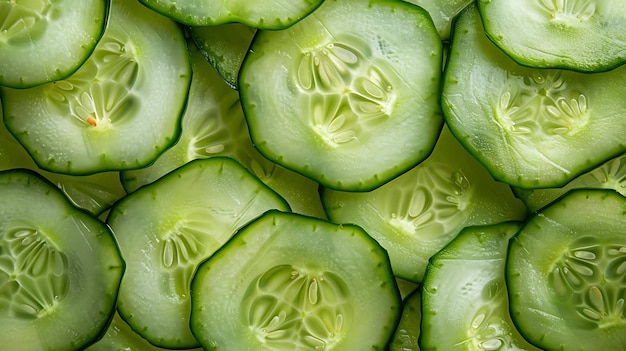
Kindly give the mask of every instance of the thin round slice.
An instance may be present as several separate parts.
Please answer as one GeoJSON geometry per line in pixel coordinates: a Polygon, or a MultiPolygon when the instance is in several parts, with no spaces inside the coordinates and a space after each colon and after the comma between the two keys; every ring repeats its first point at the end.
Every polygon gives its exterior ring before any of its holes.
{"type": "Polygon", "coordinates": [[[522,337],[510,318],[507,288],[505,281],[505,267],[509,240],[521,226],[521,222],[505,222],[489,226],[468,226],[448,245],[432,257],[427,269],[422,289],[422,327],[419,342],[422,350],[437,351],[515,350],[540,351],[522,337]]]}
{"type": "Polygon", "coordinates": [[[305,175],[330,188],[355,191],[373,189],[397,176],[426,158],[432,150],[442,125],[438,102],[439,82],[442,60],[442,44],[430,16],[420,7],[404,2],[385,0],[327,0],[313,13],[287,30],[279,31],[258,31],[244,60],[239,77],[240,95],[254,144],[267,158],[285,167],[305,175]]]}
{"type": "Polygon", "coordinates": [[[40,168],[50,171],[76,175],[85,175],[103,171],[139,168],[147,165],[176,141],[180,131],[180,117],[184,108],[191,78],[190,67],[186,44],[181,28],[175,22],[148,9],[135,1],[112,0],[110,18],[105,33],[94,52],[79,70],[66,79],[28,89],[0,88],[4,111],[4,120],[8,129],[27,150],[40,168]]]}
{"type": "Polygon", "coordinates": [[[321,198],[329,219],[338,223],[353,223],[362,227],[387,250],[396,276],[415,282],[422,280],[429,258],[445,246],[466,226],[492,224],[508,220],[523,220],[528,214],[522,202],[515,197],[509,186],[494,180],[483,166],[474,159],[453,136],[445,126],[432,154],[423,162],[395,179],[372,191],[366,192],[342,192],[324,188],[321,192],[321,198]]]}
{"type": "Polygon", "coordinates": [[[115,311],[118,289],[124,269],[124,263],[112,234],[108,227],[94,217],[74,207],[59,189],[34,172],[23,170],[0,171],[0,258],[0,339],[3,350],[47,351],[51,350],[66,351],[80,350],[97,340],[106,328],[115,311]]]}
{"type": "Polygon", "coordinates": [[[118,309],[123,319],[138,333],[153,344],[165,348],[186,348],[197,347],[198,343],[189,329],[190,301],[189,284],[197,265],[216,251],[233,235],[238,228],[270,209],[290,210],[282,198],[233,159],[225,157],[213,157],[190,162],[150,184],[143,186],[120,201],[110,211],[107,222],[114,232],[127,265],[127,269],[120,287],[118,309]]]}
{"type": "Polygon", "coordinates": [[[276,30],[286,28],[305,17],[319,6],[324,0],[230,0],[226,1],[204,0],[140,0],[144,5],[177,21],[192,26],[204,26],[217,25],[235,22],[241,23],[255,28],[276,30]]]}
{"type": "Polygon", "coordinates": [[[522,1],[500,0],[478,0],[477,4],[484,24],[485,32],[494,43],[520,64],[540,68],[561,68],[584,72],[596,72],[609,70],[626,63],[626,2],[611,0],[542,0],[522,1]]]}
{"type": "Polygon", "coordinates": [[[245,350],[268,351],[319,350],[331,351],[342,350],[382,350],[390,339],[401,313],[400,297],[385,251],[359,227],[348,225],[342,226],[323,220],[291,213],[270,211],[243,228],[220,250],[198,267],[191,284],[192,303],[191,328],[203,347],[209,350],[245,350]]]}
{"type": "Polygon", "coordinates": [[[520,188],[560,187],[579,175],[626,151],[626,100],[622,98],[626,92],[626,65],[609,72],[587,74],[565,70],[532,68],[519,65],[489,40],[484,32],[476,5],[471,5],[457,18],[442,88],[442,108],[447,124],[458,139],[490,172],[496,179],[520,188]]]}
{"type": "Polygon", "coordinates": [[[107,19],[109,7],[109,0],[66,0],[14,1],[2,0],[0,4],[0,85],[16,88],[26,88],[65,78],[78,69],[90,55],[103,34],[107,19]]]}
{"type": "Polygon", "coordinates": [[[614,191],[605,189],[585,190],[578,189],[570,192],[553,204],[543,209],[526,223],[511,241],[507,261],[507,284],[509,288],[511,317],[525,338],[542,349],[570,351],[581,350],[626,350],[626,237],[623,232],[626,227],[626,198],[614,191]]]}

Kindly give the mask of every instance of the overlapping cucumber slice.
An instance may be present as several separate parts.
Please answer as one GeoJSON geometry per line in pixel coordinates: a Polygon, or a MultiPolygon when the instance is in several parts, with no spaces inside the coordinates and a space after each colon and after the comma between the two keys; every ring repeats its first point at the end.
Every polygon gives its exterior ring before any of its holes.
{"type": "Polygon", "coordinates": [[[513,323],[509,311],[508,289],[505,280],[505,269],[509,240],[521,226],[521,222],[504,222],[489,226],[473,226],[465,228],[452,242],[432,257],[427,269],[422,289],[422,328],[419,341],[421,350],[444,350],[448,351],[475,350],[515,350],[540,351],[523,338],[513,323]]]}
{"type": "Polygon", "coordinates": [[[198,26],[217,25],[235,22],[241,23],[256,28],[276,30],[286,28],[305,17],[319,6],[324,0],[230,0],[226,1],[204,0],[140,0],[144,5],[177,21],[192,26],[198,26]]]}
{"type": "Polygon", "coordinates": [[[515,198],[509,186],[494,180],[483,166],[471,156],[454,137],[448,129],[444,128],[432,154],[425,161],[397,178],[370,192],[345,192],[324,188],[322,192],[322,201],[329,218],[338,223],[354,223],[360,225],[388,251],[395,275],[414,282],[421,282],[429,258],[450,242],[465,226],[492,224],[508,220],[523,220],[526,216],[526,210],[522,202],[515,198]]]}
{"type": "Polygon", "coordinates": [[[221,249],[200,265],[192,280],[192,298],[191,329],[203,347],[209,350],[245,350],[268,351],[314,350],[381,350],[385,348],[394,330],[401,312],[400,298],[385,251],[360,228],[352,225],[340,225],[320,219],[273,210],[267,212],[243,228],[221,249]]]}
{"type": "Polygon", "coordinates": [[[180,119],[186,100],[191,77],[187,49],[181,28],[173,21],[156,13],[133,1],[114,0],[111,5],[110,20],[103,36],[90,58],[69,78],[27,89],[0,88],[0,92],[3,102],[4,120],[8,129],[28,151],[41,169],[60,173],[82,175],[111,170],[133,169],[147,165],[176,141],[180,131],[180,119]]]}
{"type": "Polygon", "coordinates": [[[507,284],[510,294],[510,309],[513,320],[524,337],[543,350],[620,350],[626,347],[626,237],[623,232],[626,225],[626,198],[613,190],[607,189],[577,189],[570,192],[529,219],[513,238],[509,247],[506,270],[507,284]]]}
{"type": "Polygon", "coordinates": [[[382,0],[326,0],[314,13],[284,31],[258,31],[240,70],[239,88],[244,110],[254,144],[267,158],[285,167],[301,173],[330,188],[354,191],[371,190],[396,177],[427,157],[432,150],[442,125],[439,109],[439,83],[442,61],[442,44],[430,17],[422,8],[405,2],[382,0]]]}
{"type": "Polygon", "coordinates": [[[102,35],[107,22],[109,7],[109,0],[83,0],[79,1],[67,0],[39,0],[35,1],[0,1],[0,85],[16,88],[26,88],[65,78],[74,72],[85,62],[96,46],[102,35]]]}
{"type": "Polygon", "coordinates": [[[457,19],[450,55],[444,77],[442,92],[442,107],[446,121],[454,134],[471,153],[487,167],[495,178],[519,188],[560,187],[579,175],[626,151],[626,101],[622,97],[626,92],[626,65],[605,73],[586,74],[567,70],[531,68],[519,65],[488,39],[483,29],[477,8],[472,6],[457,19]]]}
{"type": "Polygon", "coordinates": [[[190,299],[190,282],[197,265],[212,254],[228,241],[238,228],[270,209],[289,210],[287,202],[232,158],[218,156],[192,161],[159,179],[133,192],[114,205],[106,221],[113,231],[127,265],[127,269],[120,286],[118,309],[122,318],[137,332],[153,344],[165,348],[190,348],[200,346],[189,329],[190,299]]]}
{"type": "Polygon", "coordinates": [[[523,1],[497,0],[480,0],[476,2],[481,15],[486,33],[492,41],[512,58],[523,65],[544,68],[561,68],[584,72],[608,71],[626,63],[626,2],[610,0],[545,0],[523,1]]]}
{"type": "Polygon", "coordinates": [[[124,269],[124,263],[110,229],[99,220],[72,205],[59,189],[34,172],[25,170],[0,170],[0,256],[0,338],[3,349],[12,350],[46,351],[50,350],[69,351],[79,350],[96,341],[107,327],[115,309],[118,289],[124,269]]]}

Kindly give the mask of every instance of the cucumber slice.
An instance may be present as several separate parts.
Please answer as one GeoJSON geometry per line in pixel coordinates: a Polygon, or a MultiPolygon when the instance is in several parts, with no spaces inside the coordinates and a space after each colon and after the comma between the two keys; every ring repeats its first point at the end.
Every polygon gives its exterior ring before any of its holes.
{"type": "Polygon", "coordinates": [[[199,346],[189,327],[190,301],[189,284],[196,266],[223,245],[238,228],[269,209],[290,210],[284,200],[231,158],[215,157],[192,161],[152,183],[141,188],[124,198],[111,209],[107,222],[114,232],[128,267],[120,285],[118,309],[123,319],[138,333],[154,345],[165,348],[190,348],[199,346]]]}
{"type": "Polygon", "coordinates": [[[442,89],[442,108],[449,127],[466,148],[489,169],[495,178],[519,188],[561,187],[577,176],[626,151],[626,101],[622,98],[626,92],[626,66],[604,73],[586,74],[564,70],[551,70],[528,68],[515,63],[491,42],[484,33],[476,6],[470,6],[457,20],[442,89]]]}
{"type": "Polygon", "coordinates": [[[228,24],[209,26],[198,26],[190,27],[189,31],[194,43],[208,61],[216,70],[225,81],[234,89],[238,89],[238,84],[237,79],[242,62],[256,32],[256,29],[246,25],[238,23],[228,23],[228,24]]]}
{"type": "Polygon", "coordinates": [[[624,304],[626,297],[626,237],[623,231],[626,226],[626,198],[613,190],[597,189],[593,190],[573,190],[555,203],[543,209],[531,218],[511,241],[507,261],[507,284],[509,288],[511,316],[521,333],[532,343],[545,350],[626,350],[626,311],[624,304]]]}
{"type": "Polygon", "coordinates": [[[291,213],[270,211],[243,228],[221,249],[199,266],[193,278],[191,287],[192,301],[191,329],[206,350],[253,350],[257,351],[304,350],[382,350],[388,342],[400,316],[400,298],[385,251],[359,227],[348,225],[342,226],[323,220],[291,213]]]}
{"type": "Polygon", "coordinates": [[[394,180],[370,192],[341,192],[329,189],[322,189],[322,202],[329,218],[337,223],[354,223],[361,226],[388,251],[395,276],[418,283],[422,280],[429,258],[454,238],[464,226],[492,224],[508,220],[522,220],[526,218],[527,212],[522,202],[516,199],[509,186],[495,181],[484,168],[461,146],[448,129],[444,128],[433,152],[428,159],[394,180]]]}
{"type": "Polygon", "coordinates": [[[605,0],[550,0],[528,1],[494,0],[477,0],[477,4],[484,24],[485,32],[494,43],[520,64],[539,68],[561,68],[584,72],[592,72],[607,71],[626,63],[626,5],[625,1],[605,0]]]}
{"type": "Polygon", "coordinates": [[[102,222],[73,206],[56,187],[35,173],[27,170],[9,170],[0,172],[0,223],[0,326],[0,338],[3,349],[10,350],[46,351],[50,350],[67,351],[78,350],[96,341],[108,325],[114,312],[118,289],[124,269],[124,265],[112,233],[102,222]]]}
{"type": "Polygon", "coordinates": [[[56,185],[72,203],[74,205],[86,210],[95,215],[101,214],[113,205],[113,203],[123,197],[126,193],[120,181],[119,172],[111,172],[99,173],[87,176],[72,176],[49,172],[39,169],[26,151],[8,131],[3,123],[0,122],[0,170],[4,170],[20,168],[29,169],[38,173],[56,185]]]}
{"type": "Polygon", "coordinates": [[[419,341],[421,350],[539,350],[527,342],[516,329],[509,314],[507,289],[505,282],[505,265],[509,240],[519,229],[522,223],[504,222],[490,226],[467,227],[449,244],[432,258],[427,269],[423,284],[422,315],[422,328],[419,341]]]}
{"type": "Polygon", "coordinates": [[[452,22],[461,11],[475,1],[473,0],[403,0],[411,3],[423,7],[431,16],[440,36],[443,41],[449,41],[451,32],[452,22]]]}
{"type": "Polygon", "coordinates": [[[177,21],[192,26],[202,26],[217,25],[234,22],[241,23],[256,28],[276,30],[287,28],[314,11],[324,0],[231,0],[225,1],[203,0],[140,0],[144,5],[177,21]]]}
{"type": "MultiPolygon", "coordinates": [[[[155,346],[151,344],[131,329],[129,325],[120,317],[116,312],[105,335],[101,339],[89,347],[84,350],[87,351],[171,351],[171,349],[166,349],[155,346]]],[[[204,351],[200,348],[189,349],[186,351],[204,351]]]]}
{"type": "Polygon", "coordinates": [[[420,351],[418,340],[420,335],[421,317],[421,288],[414,291],[403,300],[403,307],[401,319],[391,340],[388,349],[390,351],[420,351]]]}
{"type": "Polygon", "coordinates": [[[65,78],[74,72],[87,60],[103,34],[109,10],[109,0],[59,0],[55,1],[46,0],[42,1],[0,1],[0,85],[16,88],[26,88],[65,78]]]}
{"type": "Polygon", "coordinates": [[[528,209],[532,212],[536,211],[553,202],[570,190],[581,188],[600,188],[613,189],[626,197],[626,153],[622,155],[610,160],[598,167],[587,173],[580,175],[564,186],[559,188],[531,189],[522,189],[514,188],[513,190],[517,197],[523,201],[528,209]]]}
{"type": "Polygon", "coordinates": [[[137,168],[147,165],[175,141],[179,134],[180,121],[190,82],[190,68],[186,45],[181,28],[174,22],[148,9],[135,1],[113,0],[111,6],[110,20],[104,35],[90,58],[70,78],[28,89],[0,89],[4,110],[4,120],[9,130],[28,151],[40,168],[54,172],[77,175],[84,175],[98,172],[137,168]]]}
{"type": "Polygon", "coordinates": [[[428,14],[422,9],[409,3],[386,0],[328,0],[310,15],[285,31],[258,31],[244,60],[239,77],[240,95],[253,142],[263,155],[284,167],[305,175],[329,188],[352,191],[373,189],[399,175],[423,160],[432,150],[442,124],[438,101],[442,56],[442,44],[428,14]]]}

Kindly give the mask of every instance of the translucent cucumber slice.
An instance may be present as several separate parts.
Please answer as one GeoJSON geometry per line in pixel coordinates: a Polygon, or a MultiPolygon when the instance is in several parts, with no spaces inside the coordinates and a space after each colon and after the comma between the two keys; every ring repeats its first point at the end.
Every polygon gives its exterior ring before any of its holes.
{"type": "Polygon", "coordinates": [[[313,13],[287,30],[279,31],[258,31],[244,60],[239,77],[240,95],[253,142],[263,155],[284,167],[305,175],[327,187],[340,190],[361,191],[374,189],[422,161],[432,150],[442,124],[438,101],[442,58],[442,43],[430,18],[424,10],[410,3],[385,0],[327,0],[313,13]]]}
{"type": "Polygon", "coordinates": [[[85,212],[74,207],[57,188],[35,173],[23,170],[0,171],[0,253],[0,335],[2,349],[11,350],[46,351],[52,350],[65,351],[79,350],[96,341],[108,325],[114,312],[119,285],[124,269],[124,264],[110,230],[101,222],[85,212]]]}
{"type": "MultiPolygon", "coordinates": [[[[172,351],[172,349],[167,349],[158,347],[151,344],[130,328],[130,326],[120,317],[118,313],[115,313],[110,325],[105,334],[102,338],[92,345],[83,351],[172,351]]],[[[204,351],[200,348],[196,348],[194,349],[186,349],[186,351],[204,351]]]]}
{"type": "Polygon", "coordinates": [[[475,1],[471,0],[403,0],[411,3],[423,7],[431,16],[439,34],[442,40],[447,41],[450,39],[451,29],[453,21],[462,10],[475,1]]]}
{"type": "Polygon", "coordinates": [[[553,204],[544,208],[526,222],[510,243],[506,268],[507,284],[509,288],[511,317],[526,339],[544,350],[625,350],[626,344],[626,238],[623,231],[626,226],[626,198],[613,190],[603,189],[587,190],[573,190],[553,204]]]}
{"type": "Polygon", "coordinates": [[[181,28],[174,22],[148,9],[135,1],[113,0],[111,6],[110,18],[104,35],[90,58],[69,78],[27,89],[0,88],[4,111],[4,120],[9,130],[28,151],[40,168],[54,172],[76,175],[85,175],[99,172],[138,168],[147,165],[176,140],[180,131],[180,119],[186,100],[191,77],[187,49],[181,28]]]}
{"type": "Polygon", "coordinates": [[[484,24],[485,32],[494,43],[512,58],[521,64],[533,67],[548,68],[561,68],[584,72],[592,72],[607,71],[626,63],[626,5],[625,1],[603,0],[546,0],[524,1],[498,0],[477,0],[477,4],[484,24]]]}
{"type": "Polygon", "coordinates": [[[626,197],[626,153],[622,155],[610,160],[591,171],[577,177],[562,187],[556,188],[526,189],[513,188],[514,192],[526,205],[530,212],[534,212],[555,201],[570,190],[580,188],[602,188],[613,189],[626,197]]]}
{"type": "Polygon", "coordinates": [[[243,114],[237,92],[228,87],[202,55],[190,42],[189,48],[193,72],[193,76],[186,109],[182,119],[182,127],[181,134],[176,144],[159,156],[150,166],[140,169],[121,172],[122,183],[128,192],[132,192],[144,185],[151,183],[177,168],[193,160],[217,156],[228,156],[233,157],[288,201],[293,211],[318,217],[325,217],[318,191],[318,184],[299,174],[279,166],[264,158],[253,146],[243,114]]]}
{"type": "Polygon", "coordinates": [[[190,34],[196,46],[227,83],[234,89],[238,89],[238,83],[237,79],[241,65],[254,36],[256,29],[246,25],[238,23],[228,23],[228,24],[209,26],[198,26],[190,27],[190,34]]]}
{"type": "Polygon", "coordinates": [[[78,69],[90,55],[103,34],[107,19],[109,7],[109,0],[84,0],[78,1],[68,0],[10,1],[0,1],[0,85],[16,88],[26,88],[65,78],[78,69]]]}
{"type": "Polygon", "coordinates": [[[305,17],[319,6],[324,0],[230,0],[226,1],[204,0],[140,0],[144,5],[177,21],[192,26],[200,26],[217,25],[234,22],[241,23],[256,28],[276,30],[286,28],[305,17]]]}
{"type": "Polygon", "coordinates": [[[402,315],[399,323],[389,345],[389,351],[420,351],[418,340],[420,335],[421,317],[421,289],[417,289],[407,296],[403,301],[402,315]]]}
{"type": "Polygon", "coordinates": [[[359,227],[348,225],[342,226],[323,220],[291,213],[270,211],[245,226],[220,250],[199,266],[193,278],[191,288],[192,300],[191,329],[206,350],[244,350],[267,351],[317,350],[382,350],[390,339],[401,313],[400,297],[384,250],[359,227]]]}
{"type": "Polygon", "coordinates": [[[192,161],[152,183],[137,190],[121,200],[112,208],[107,219],[107,224],[112,228],[127,266],[120,288],[118,307],[121,316],[133,329],[154,345],[165,348],[190,348],[200,346],[189,329],[190,300],[189,283],[198,264],[219,249],[235,232],[238,228],[270,209],[290,210],[285,201],[232,158],[216,157],[192,161]]]}
{"type": "Polygon", "coordinates": [[[457,235],[465,226],[493,224],[508,220],[522,220],[526,218],[527,212],[522,202],[514,196],[509,186],[494,180],[483,166],[479,163],[461,146],[448,129],[444,128],[432,154],[425,161],[397,178],[370,192],[344,192],[327,189],[322,190],[322,202],[330,220],[339,223],[353,223],[362,227],[388,251],[395,276],[415,282],[421,281],[430,257],[441,249],[457,235]]]}
{"type": "Polygon", "coordinates": [[[539,350],[524,339],[516,328],[511,319],[508,308],[509,304],[507,288],[505,282],[505,267],[509,240],[519,229],[521,223],[505,222],[496,225],[467,227],[450,243],[432,258],[427,269],[423,284],[422,295],[422,328],[419,341],[420,350],[470,351],[475,350],[539,350]]]}
{"type": "Polygon", "coordinates": [[[0,125],[0,170],[4,170],[22,168],[33,170],[43,176],[58,187],[71,202],[76,206],[86,210],[95,215],[99,215],[112,206],[114,202],[127,195],[120,181],[120,176],[118,172],[109,172],[99,173],[87,176],[73,176],[44,171],[39,168],[31,158],[26,151],[8,131],[2,122],[0,125]]]}
{"type": "Polygon", "coordinates": [[[604,73],[586,74],[565,70],[538,69],[521,66],[506,55],[488,39],[483,30],[479,14],[475,6],[470,6],[457,20],[442,87],[442,107],[446,121],[452,131],[465,147],[488,168],[495,178],[519,188],[561,187],[577,176],[594,168],[626,151],[626,101],[622,98],[626,92],[626,66],[604,73]]]}

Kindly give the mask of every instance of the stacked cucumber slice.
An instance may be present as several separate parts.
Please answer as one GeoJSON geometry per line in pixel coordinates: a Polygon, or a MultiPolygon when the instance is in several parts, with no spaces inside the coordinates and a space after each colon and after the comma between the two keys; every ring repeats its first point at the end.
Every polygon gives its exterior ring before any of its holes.
{"type": "Polygon", "coordinates": [[[626,63],[626,7],[619,1],[551,0],[291,0],[174,1],[168,0],[0,1],[0,344],[2,349],[35,351],[64,350],[303,350],[626,350],[626,63]]]}

